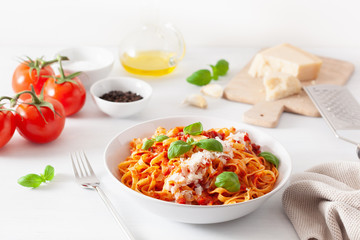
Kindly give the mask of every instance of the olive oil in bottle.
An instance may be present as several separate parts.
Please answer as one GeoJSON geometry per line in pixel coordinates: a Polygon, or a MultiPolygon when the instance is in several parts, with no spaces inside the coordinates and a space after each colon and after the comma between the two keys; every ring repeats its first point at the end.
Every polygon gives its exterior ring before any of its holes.
{"type": "Polygon", "coordinates": [[[133,52],[131,54],[124,52],[120,59],[121,63],[125,69],[127,71],[134,74],[150,76],[161,76],[170,73],[175,69],[176,65],[175,59],[176,53],[167,51],[159,50],[151,50],[147,51],[141,51],[133,52]]]}

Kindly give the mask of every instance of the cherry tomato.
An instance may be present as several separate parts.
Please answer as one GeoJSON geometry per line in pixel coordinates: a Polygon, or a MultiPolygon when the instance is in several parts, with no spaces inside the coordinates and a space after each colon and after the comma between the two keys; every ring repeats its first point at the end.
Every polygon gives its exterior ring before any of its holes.
{"type": "MultiPolygon", "coordinates": [[[[31,60],[22,62],[20,65],[18,65],[14,72],[12,80],[12,87],[15,93],[17,93],[26,90],[31,90],[30,86],[33,85],[35,90],[36,94],[40,94],[42,88],[45,82],[49,77],[44,76],[50,76],[54,75],[54,72],[50,65],[47,65],[38,63],[39,59],[35,61],[31,60]]],[[[30,96],[26,94],[20,98],[24,99],[30,96]]]]}
{"type": "Polygon", "coordinates": [[[46,143],[54,140],[59,137],[64,127],[65,123],[65,111],[61,103],[53,98],[45,97],[44,101],[51,103],[56,113],[55,113],[48,107],[43,106],[39,107],[42,113],[42,116],[36,106],[32,105],[30,99],[25,100],[25,102],[20,104],[16,109],[15,121],[16,123],[18,132],[25,138],[33,142],[38,143],[46,143]]]}
{"type": "Polygon", "coordinates": [[[15,118],[12,112],[5,110],[2,108],[0,108],[0,148],[4,146],[12,137],[14,133],[16,126],[15,122],[15,118]]]}
{"type": "MultiPolygon", "coordinates": [[[[86,97],[86,90],[78,77],[71,78],[72,81],[66,81],[62,83],[58,83],[56,78],[50,78],[45,82],[44,87],[44,95],[55,99],[59,101],[64,107],[66,116],[69,116],[78,112],[82,108],[85,103],[86,97]]],[[[61,78],[61,76],[57,76],[57,78],[61,78]]]]}

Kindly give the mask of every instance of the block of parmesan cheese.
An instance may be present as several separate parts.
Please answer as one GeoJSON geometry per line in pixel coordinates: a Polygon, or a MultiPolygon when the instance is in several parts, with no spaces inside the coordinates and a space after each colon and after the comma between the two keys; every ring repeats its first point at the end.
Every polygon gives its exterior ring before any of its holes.
{"type": "Polygon", "coordinates": [[[252,62],[248,73],[253,77],[263,77],[266,73],[273,72],[281,72],[289,74],[294,76],[301,81],[315,80],[319,73],[322,64],[322,60],[318,57],[312,54],[302,50],[289,44],[282,44],[277,46],[267,49],[257,54],[252,62]]]}
{"type": "Polygon", "coordinates": [[[294,76],[286,73],[272,72],[271,73],[267,73],[264,77],[263,82],[265,87],[266,95],[266,99],[267,101],[271,101],[286,97],[300,92],[302,87],[300,81],[294,76]]]}

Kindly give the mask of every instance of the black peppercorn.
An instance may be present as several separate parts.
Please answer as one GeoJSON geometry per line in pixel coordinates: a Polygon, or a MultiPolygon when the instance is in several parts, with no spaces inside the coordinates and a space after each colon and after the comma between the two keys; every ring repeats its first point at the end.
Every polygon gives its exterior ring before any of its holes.
{"type": "Polygon", "coordinates": [[[130,91],[122,92],[124,91],[117,90],[113,90],[100,96],[100,98],[108,101],[117,102],[130,102],[137,101],[143,99],[143,97],[142,96],[137,94],[130,91]]]}

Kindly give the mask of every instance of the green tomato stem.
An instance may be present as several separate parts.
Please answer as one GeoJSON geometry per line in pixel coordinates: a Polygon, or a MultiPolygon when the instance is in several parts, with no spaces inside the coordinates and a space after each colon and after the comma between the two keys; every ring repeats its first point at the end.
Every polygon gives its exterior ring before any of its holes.
{"type": "MultiPolygon", "coordinates": [[[[38,78],[39,76],[40,78],[40,70],[47,66],[48,66],[58,61],[58,59],[57,58],[49,61],[46,61],[41,58],[36,58],[35,61],[29,57],[27,56],[26,55],[27,60],[23,60],[25,63],[29,68],[29,75],[32,76],[31,74],[34,69],[36,70],[38,78]]],[[[63,56],[61,56],[61,59],[64,60],[69,60],[67,57],[63,56]]]]}
{"type": "Polygon", "coordinates": [[[61,117],[62,117],[60,114],[55,111],[54,107],[51,103],[44,100],[44,94],[43,96],[44,87],[43,87],[39,96],[36,94],[34,88],[32,84],[31,86],[31,91],[27,90],[18,93],[11,99],[10,103],[11,102],[10,106],[13,107],[15,107],[17,103],[17,101],[21,95],[27,93],[31,95],[32,97],[32,102],[26,104],[28,104],[34,106],[42,117],[45,123],[47,123],[47,122],[41,110],[41,107],[46,107],[50,109],[53,112],[54,116],[57,115],[61,117]]]}
{"type": "Polygon", "coordinates": [[[61,57],[59,54],[57,57],[57,60],[59,64],[59,69],[61,77],[61,78],[65,78],[64,70],[63,69],[62,64],[61,57]]]}
{"type": "Polygon", "coordinates": [[[52,64],[59,61],[60,58],[60,62],[62,60],[69,60],[69,58],[65,56],[61,56],[59,55],[54,59],[49,61],[45,61],[42,59],[40,59],[40,68],[42,68],[52,64]]]}
{"type": "Polygon", "coordinates": [[[13,99],[11,97],[7,96],[4,96],[0,97],[0,102],[5,99],[10,101],[13,99]]]}
{"type": "Polygon", "coordinates": [[[31,95],[32,96],[32,100],[34,104],[41,104],[42,102],[40,98],[39,100],[39,98],[34,91],[26,90],[23,91],[18,93],[14,96],[15,97],[11,99],[12,103],[11,102],[11,107],[14,107],[15,106],[17,101],[22,94],[26,94],[27,93],[31,95]]]}
{"type": "Polygon", "coordinates": [[[68,59],[69,58],[58,55],[57,58],[58,64],[59,62],[59,67],[60,77],[52,76],[54,79],[56,84],[62,84],[66,82],[70,82],[77,85],[78,83],[72,79],[74,78],[81,74],[81,72],[76,72],[71,74],[67,76],[65,75],[64,70],[62,64],[62,59],[63,61],[65,57],[67,61],[68,59]]]}

